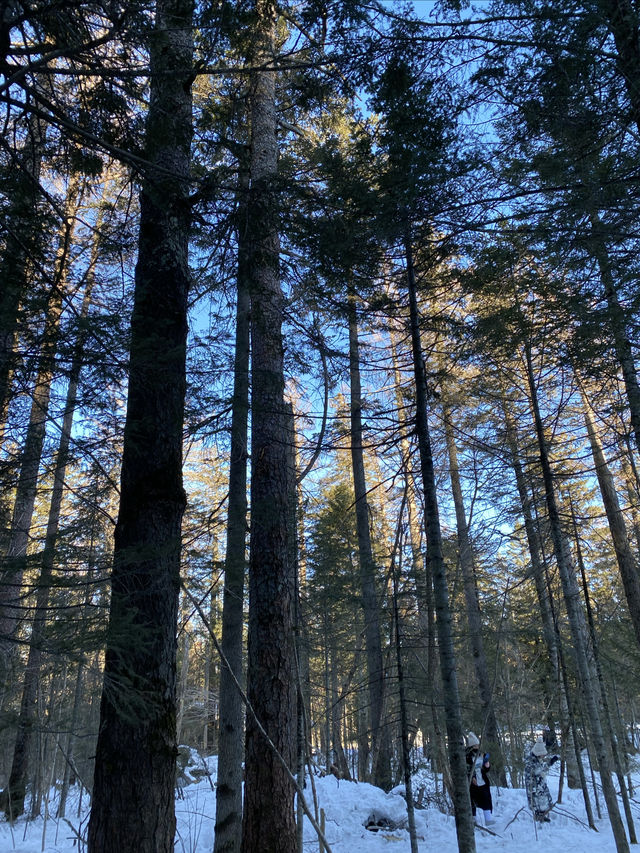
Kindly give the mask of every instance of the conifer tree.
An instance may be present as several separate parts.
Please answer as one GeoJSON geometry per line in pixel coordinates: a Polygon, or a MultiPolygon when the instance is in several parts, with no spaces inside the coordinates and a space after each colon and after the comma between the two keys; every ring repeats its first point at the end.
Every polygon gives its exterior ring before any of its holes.
{"type": "Polygon", "coordinates": [[[20,305],[27,287],[31,265],[38,262],[41,255],[40,246],[39,181],[44,151],[45,127],[39,119],[32,117],[27,123],[21,148],[12,154],[10,167],[3,190],[11,200],[4,220],[5,241],[0,274],[0,430],[4,431],[10,394],[10,383],[16,359],[15,347],[20,305]]]}
{"type": "Polygon", "coordinates": [[[185,363],[189,277],[188,256],[190,151],[192,131],[192,6],[190,0],[157,0],[150,44],[150,99],[145,142],[148,165],[142,192],[131,343],[127,408],[122,465],[120,504],[116,529],[109,626],[87,849],[96,853],[134,848],[151,853],[173,850],[175,830],[174,793],[176,746],[176,636],[180,562],[180,527],[186,501],[182,481],[182,437],[185,391],[185,363]]]}
{"type": "Polygon", "coordinates": [[[292,634],[294,614],[295,577],[291,557],[290,503],[291,499],[287,449],[288,423],[284,397],[283,346],[282,337],[283,301],[279,268],[279,234],[277,224],[276,186],[278,153],[276,101],[276,73],[272,65],[276,52],[277,10],[272,0],[257,0],[252,8],[250,99],[250,187],[247,210],[251,239],[247,268],[251,306],[252,407],[251,412],[251,497],[247,695],[249,706],[246,724],[245,776],[242,846],[244,850],[262,849],[267,853],[294,853],[296,846],[293,776],[296,714],[292,634]]]}
{"type": "Polygon", "coordinates": [[[621,818],[611,775],[609,752],[604,739],[600,710],[598,706],[598,692],[589,655],[585,617],[580,604],[575,571],[566,536],[562,529],[558,508],[555,488],[537,393],[530,342],[524,342],[528,384],[530,394],[545,490],[545,497],[555,558],[559,570],[571,632],[574,653],[582,687],[585,705],[598,761],[601,782],[618,853],[628,853],[629,848],[621,818]]]}
{"type": "Polygon", "coordinates": [[[2,556],[2,576],[0,586],[0,645],[3,657],[8,658],[15,647],[19,627],[24,616],[21,606],[22,584],[35,505],[52,389],[55,373],[55,360],[60,338],[60,326],[65,297],[67,296],[71,241],[81,189],[81,177],[76,174],[71,176],[68,187],[63,220],[60,225],[53,275],[48,283],[48,294],[45,320],[31,400],[30,414],[21,457],[20,472],[13,509],[11,526],[6,551],[2,556]]]}
{"type": "Polygon", "coordinates": [[[247,277],[248,240],[247,201],[246,195],[249,187],[248,173],[244,168],[239,178],[237,289],[236,325],[230,454],[229,495],[221,647],[224,658],[221,664],[220,687],[220,713],[218,771],[216,794],[216,824],[214,853],[239,853],[241,843],[242,807],[243,705],[236,681],[242,683],[243,617],[244,583],[246,556],[247,499],[246,494],[248,448],[249,342],[249,295],[247,277]]]}
{"type": "Polygon", "coordinates": [[[418,305],[418,280],[414,263],[415,244],[421,235],[425,244],[431,235],[440,206],[450,190],[451,172],[455,159],[448,147],[454,116],[446,113],[438,91],[431,80],[419,81],[418,59],[411,55],[412,65],[406,52],[392,54],[377,82],[373,104],[380,113],[382,121],[381,143],[386,161],[381,177],[381,199],[387,238],[403,250],[409,308],[409,323],[414,379],[416,432],[418,443],[424,506],[424,524],[427,544],[426,561],[433,586],[441,673],[448,739],[448,750],[459,850],[470,853],[475,847],[464,746],[464,741],[447,577],[444,559],[433,454],[428,416],[429,398],[421,336],[421,318],[418,305]]]}

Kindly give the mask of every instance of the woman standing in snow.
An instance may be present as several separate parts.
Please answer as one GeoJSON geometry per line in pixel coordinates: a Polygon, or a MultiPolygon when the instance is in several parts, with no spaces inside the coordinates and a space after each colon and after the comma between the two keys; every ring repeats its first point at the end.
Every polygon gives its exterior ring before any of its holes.
{"type": "Polygon", "coordinates": [[[554,804],[546,781],[549,768],[558,758],[557,754],[547,759],[547,752],[544,742],[541,739],[537,740],[529,754],[525,758],[525,784],[529,805],[537,821],[549,821],[548,812],[552,809],[554,804]]]}
{"type": "Polygon", "coordinates": [[[466,759],[469,770],[471,806],[474,818],[478,807],[483,810],[486,827],[494,823],[492,811],[492,799],[488,774],[490,767],[489,754],[485,753],[481,758],[479,750],[479,740],[474,733],[470,732],[467,737],[466,759]]]}

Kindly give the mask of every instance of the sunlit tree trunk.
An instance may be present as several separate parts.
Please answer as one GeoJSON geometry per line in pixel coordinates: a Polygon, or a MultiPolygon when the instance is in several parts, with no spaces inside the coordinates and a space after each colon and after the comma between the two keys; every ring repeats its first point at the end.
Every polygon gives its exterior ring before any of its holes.
{"type": "Polygon", "coordinates": [[[284,400],[284,377],[282,327],[284,305],[279,272],[279,243],[276,186],[278,148],[274,60],[276,21],[276,8],[273,0],[256,0],[254,5],[255,23],[252,40],[250,89],[251,143],[251,185],[248,211],[251,240],[249,275],[251,301],[252,402],[251,419],[251,499],[247,692],[249,703],[246,725],[245,776],[242,845],[243,853],[294,853],[297,848],[293,779],[289,772],[295,772],[296,715],[293,628],[295,608],[295,567],[292,563],[291,499],[287,449],[288,415],[284,400]]]}
{"type": "Polygon", "coordinates": [[[342,742],[341,727],[342,700],[339,693],[338,681],[339,667],[339,657],[335,637],[329,638],[331,659],[330,680],[330,705],[329,710],[330,718],[331,744],[335,760],[335,764],[343,778],[350,779],[350,773],[342,742]]]}

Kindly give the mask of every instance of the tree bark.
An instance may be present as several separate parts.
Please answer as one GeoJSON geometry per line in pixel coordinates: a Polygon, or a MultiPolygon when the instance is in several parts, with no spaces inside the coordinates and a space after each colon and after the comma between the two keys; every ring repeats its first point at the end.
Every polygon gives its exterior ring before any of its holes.
{"type": "Polygon", "coordinates": [[[362,401],[360,373],[360,357],[355,294],[351,290],[348,297],[350,397],[350,428],[351,456],[354,488],[359,568],[366,644],[368,689],[369,695],[371,731],[371,752],[374,762],[372,769],[372,783],[388,791],[392,785],[390,758],[388,746],[388,734],[382,718],[384,698],[384,671],[375,576],[376,572],[371,540],[368,504],[363,452],[362,401]]]}
{"type": "Polygon", "coordinates": [[[619,442],[619,452],[621,468],[621,473],[627,497],[628,507],[631,517],[631,521],[634,533],[635,545],[636,550],[640,553],[640,496],[638,480],[635,474],[635,467],[633,464],[633,452],[627,436],[626,440],[619,442]]]}
{"type": "Polygon", "coordinates": [[[391,560],[391,569],[393,596],[392,600],[395,632],[396,658],[398,686],[398,695],[400,707],[400,724],[402,755],[402,766],[407,808],[408,829],[410,837],[410,845],[411,853],[418,853],[418,843],[416,829],[412,784],[408,718],[405,691],[402,652],[403,642],[398,603],[399,592],[398,587],[398,573],[396,569],[396,555],[398,548],[399,535],[398,534],[391,560]]]}
{"type": "Polygon", "coordinates": [[[629,799],[626,789],[620,753],[613,727],[613,722],[608,700],[606,687],[600,661],[599,647],[595,627],[582,551],[573,502],[570,502],[577,561],[581,576],[591,644],[598,683],[600,688],[600,692],[604,722],[622,800],[631,845],[637,843],[634,822],[629,799]]]}
{"type": "Polygon", "coordinates": [[[483,720],[482,750],[490,751],[492,766],[502,786],[506,786],[506,776],[502,749],[492,697],[492,689],[482,635],[482,621],[476,583],[473,547],[470,539],[465,510],[459,471],[457,450],[453,428],[451,409],[447,401],[443,401],[443,410],[446,441],[449,460],[449,471],[456,518],[459,562],[462,576],[469,632],[469,637],[479,694],[483,720]]]}
{"type": "Polygon", "coordinates": [[[185,375],[189,270],[188,266],[190,149],[192,134],[192,0],[157,0],[155,23],[150,45],[151,87],[146,129],[146,154],[149,164],[140,199],[141,209],[133,309],[127,409],[124,437],[119,514],[115,534],[111,600],[88,842],[89,853],[122,853],[123,849],[145,853],[172,853],[175,833],[174,789],[176,768],[176,636],[180,572],[181,525],[186,501],[182,481],[182,437],[186,383],[185,375]]]}
{"type": "Polygon", "coordinates": [[[585,393],[582,391],[584,410],[584,417],[602,500],[607,518],[615,553],[629,611],[636,638],[640,645],[640,580],[638,576],[638,562],[631,548],[623,514],[621,510],[612,474],[608,466],[585,393]]]}
{"type": "Polygon", "coordinates": [[[329,710],[330,728],[331,735],[330,742],[331,750],[334,756],[333,762],[340,772],[341,778],[350,779],[350,772],[342,743],[341,728],[341,718],[343,698],[340,694],[338,683],[339,663],[338,647],[334,635],[328,638],[330,652],[330,669],[329,710]]]}
{"type": "MultiPolygon", "coordinates": [[[[24,675],[20,714],[11,770],[8,785],[3,794],[7,819],[13,820],[24,812],[30,746],[36,723],[36,707],[37,687],[40,677],[50,590],[53,578],[56,548],[73,420],[76,407],[78,386],[83,356],[85,334],[81,331],[75,346],[70,373],[59,445],[54,467],[54,479],[39,577],[37,585],[35,612],[29,642],[29,652],[24,675]]],[[[97,258],[97,247],[95,243],[84,296],[79,316],[81,321],[85,320],[89,309],[94,282],[93,271],[97,258]]]]}
{"type": "Polygon", "coordinates": [[[393,366],[398,425],[400,433],[399,444],[402,460],[402,473],[406,498],[408,531],[412,560],[412,573],[416,590],[416,597],[420,626],[426,633],[427,627],[426,613],[428,594],[423,552],[421,545],[421,536],[417,503],[415,479],[411,467],[411,449],[408,437],[410,427],[402,394],[402,374],[399,363],[397,334],[393,328],[389,332],[391,354],[393,366]]]}
{"type": "Polygon", "coordinates": [[[239,190],[237,299],[229,479],[229,493],[227,522],[221,646],[225,658],[221,663],[219,693],[218,771],[216,793],[216,815],[214,853],[240,853],[242,838],[242,765],[244,741],[244,707],[235,680],[243,685],[243,612],[246,557],[248,435],[250,319],[250,298],[247,279],[248,230],[247,225],[247,194],[249,187],[248,169],[240,173],[239,190]]]}
{"type": "Polygon", "coordinates": [[[14,350],[21,303],[27,285],[30,264],[37,253],[37,246],[43,235],[38,225],[37,203],[39,196],[39,182],[45,133],[39,119],[32,117],[28,121],[25,145],[17,158],[13,173],[13,185],[10,192],[10,205],[6,215],[6,242],[0,267],[0,434],[4,429],[10,394],[10,386],[15,354],[14,350]]]}
{"type": "Polygon", "coordinates": [[[614,348],[622,374],[629,411],[629,416],[636,447],[640,454],[640,389],[634,360],[632,343],[629,335],[624,311],[619,300],[608,250],[603,234],[603,226],[597,214],[589,211],[591,227],[591,251],[597,263],[607,304],[607,312],[614,348]]]}
{"type": "Polygon", "coordinates": [[[438,714],[439,699],[437,695],[438,691],[433,594],[433,587],[423,550],[419,508],[417,504],[415,475],[412,466],[412,451],[408,436],[411,424],[406,412],[406,404],[402,397],[402,376],[398,354],[397,332],[390,328],[390,345],[394,374],[398,423],[400,431],[400,449],[402,456],[402,473],[406,498],[407,522],[412,560],[412,573],[415,585],[419,627],[421,639],[427,647],[427,661],[420,678],[419,689],[423,691],[426,698],[424,705],[429,707],[429,711],[423,710],[420,715],[419,725],[430,744],[432,770],[444,766],[441,731],[438,714]]]}
{"type": "Polygon", "coordinates": [[[37,372],[32,397],[30,416],[23,450],[7,551],[3,558],[0,588],[0,654],[7,668],[15,646],[18,628],[28,612],[23,600],[22,584],[37,493],[38,477],[44,444],[59,335],[59,329],[67,280],[69,252],[80,190],[79,176],[74,176],[69,183],[63,220],[59,234],[54,278],[49,297],[37,372]]]}
{"type": "Polygon", "coordinates": [[[251,500],[247,693],[253,713],[247,713],[242,848],[245,853],[294,853],[297,848],[293,781],[281,763],[295,772],[294,755],[296,738],[295,685],[293,658],[293,631],[295,580],[291,556],[290,503],[290,474],[287,463],[288,414],[284,402],[284,377],[282,327],[284,302],[280,282],[276,181],[278,149],[274,70],[270,67],[274,59],[276,10],[273,0],[256,0],[250,82],[251,138],[251,184],[248,215],[252,238],[249,265],[251,306],[252,388],[251,436],[251,500]],[[275,747],[275,751],[258,728],[258,720],[275,747]]]}
{"type": "Polygon", "coordinates": [[[502,404],[505,421],[505,432],[525,526],[525,530],[531,563],[531,571],[536,589],[542,624],[544,642],[547,650],[549,667],[551,671],[547,679],[547,694],[551,698],[556,687],[561,691],[559,704],[563,741],[566,745],[565,755],[567,770],[567,779],[569,788],[574,789],[581,787],[580,773],[575,756],[575,746],[570,719],[570,713],[561,670],[560,651],[557,640],[550,594],[546,580],[546,569],[540,541],[540,535],[532,510],[533,503],[527,484],[526,475],[520,460],[520,453],[515,424],[507,403],[503,397],[502,404]]]}
{"type": "Polygon", "coordinates": [[[425,530],[427,542],[427,565],[433,582],[441,675],[448,741],[448,749],[458,846],[460,853],[475,853],[475,840],[464,747],[464,741],[449,601],[448,585],[442,550],[442,542],[435,475],[427,413],[427,391],[425,369],[422,352],[413,255],[410,238],[407,234],[405,241],[411,334],[416,400],[416,431],[418,440],[424,495],[425,530]]]}
{"type": "Polygon", "coordinates": [[[589,721],[601,778],[601,782],[618,853],[628,853],[629,847],[619,810],[615,789],[612,781],[608,750],[604,738],[597,698],[597,690],[588,653],[588,639],[584,613],[580,605],[580,594],[577,584],[575,569],[566,537],[562,529],[555,493],[555,489],[541,414],[539,407],[530,344],[524,342],[528,384],[541,464],[549,523],[554,552],[562,586],[573,645],[573,651],[582,688],[585,708],[589,721]]]}

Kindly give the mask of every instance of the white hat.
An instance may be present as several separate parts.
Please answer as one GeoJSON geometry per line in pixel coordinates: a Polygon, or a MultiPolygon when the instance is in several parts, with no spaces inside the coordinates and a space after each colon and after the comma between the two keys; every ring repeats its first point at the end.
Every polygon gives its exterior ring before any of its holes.
{"type": "Polygon", "coordinates": [[[479,741],[477,737],[473,732],[469,732],[467,736],[467,747],[474,747],[479,746],[479,741]]]}
{"type": "Polygon", "coordinates": [[[534,745],[531,751],[533,755],[540,757],[545,756],[547,752],[544,742],[539,738],[534,745]]]}

